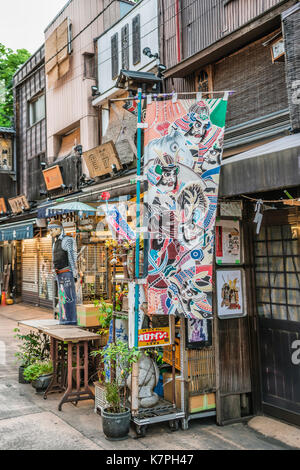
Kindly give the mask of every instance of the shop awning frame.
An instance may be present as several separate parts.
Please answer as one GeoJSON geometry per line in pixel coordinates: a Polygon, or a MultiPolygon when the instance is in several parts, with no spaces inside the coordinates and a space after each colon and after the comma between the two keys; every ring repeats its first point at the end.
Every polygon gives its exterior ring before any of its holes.
{"type": "Polygon", "coordinates": [[[224,159],[222,163],[219,196],[236,196],[242,194],[261,192],[296,186],[300,184],[300,133],[283,137],[234,156],[224,159]]]}
{"type": "Polygon", "coordinates": [[[36,219],[35,219],[20,223],[13,223],[0,226],[0,242],[9,241],[18,241],[28,239],[32,239],[34,236],[34,224],[36,223],[36,219]]]}

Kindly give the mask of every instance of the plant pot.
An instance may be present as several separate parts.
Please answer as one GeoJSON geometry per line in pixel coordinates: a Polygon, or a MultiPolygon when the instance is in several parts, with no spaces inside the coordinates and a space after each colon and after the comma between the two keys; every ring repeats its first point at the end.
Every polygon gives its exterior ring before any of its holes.
{"type": "Polygon", "coordinates": [[[113,441],[122,440],[127,439],[130,427],[131,413],[127,407],[125,412],[121,413],[108,413],[109,408],[102,409],[102,419],[103,431],[107,439],[113,441]]]}
{"type": "Polygon", "coordinates": [[[32,386],[35,388],[37,393],[40,393],[46,391],[51,381],[53,374],[49,374],[47,375],[43,375],[39,377],[39,378],[32,382],[32,386]]]}
{"type": "Polygon", "coordinates": [[[30,382],[25,380],[24,375],[24,370],[25,370],[27,366],[20,366],[19,369],[19,380],[18,380],[20,384],[29,384],[30,382]]]}

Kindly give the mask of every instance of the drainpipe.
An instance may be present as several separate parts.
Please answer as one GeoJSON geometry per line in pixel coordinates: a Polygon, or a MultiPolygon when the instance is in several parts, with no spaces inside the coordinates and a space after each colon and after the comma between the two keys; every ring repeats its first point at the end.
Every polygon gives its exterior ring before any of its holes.
{"type": "Polygon", "coordinates": [[[175,8],[176,28],[176,37],[177,57],[177,61],[178,63],[181,62],[181,44],[180,25],[180,0],[175,0],[175,8]]]}

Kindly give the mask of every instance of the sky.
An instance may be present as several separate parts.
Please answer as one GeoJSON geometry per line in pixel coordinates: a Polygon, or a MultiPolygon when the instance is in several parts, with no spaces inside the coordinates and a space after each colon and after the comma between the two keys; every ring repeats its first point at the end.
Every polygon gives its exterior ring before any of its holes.
{"type": "Polygon", "coordinates": [[[32,54],[44,43],[44,30],[56,15],[68,1],[66,0],[0,0],[1,7],[0,22],[0,43],[14,50],[25,48],[32,54]]]}

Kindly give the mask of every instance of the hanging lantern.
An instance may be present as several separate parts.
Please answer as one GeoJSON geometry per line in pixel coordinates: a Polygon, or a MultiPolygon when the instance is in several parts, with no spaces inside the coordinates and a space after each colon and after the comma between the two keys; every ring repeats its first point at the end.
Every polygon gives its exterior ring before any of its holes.
{"type": "Polygon", "coordinates": [[[106,191],[101,194],[101,199],[105,201],[108,201],[109,200],[111,195],[110,194],[110,193],[106,191]]]}

